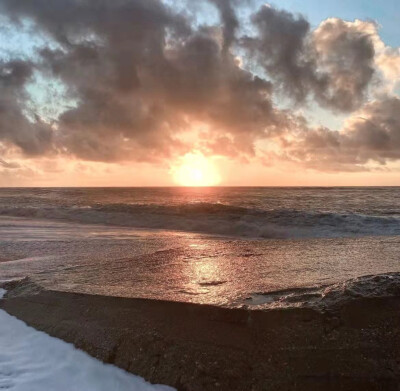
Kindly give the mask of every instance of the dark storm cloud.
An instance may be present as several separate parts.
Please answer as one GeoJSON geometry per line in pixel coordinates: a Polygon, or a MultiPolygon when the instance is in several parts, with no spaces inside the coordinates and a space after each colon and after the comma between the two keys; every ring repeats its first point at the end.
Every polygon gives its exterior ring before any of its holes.
{"type": "Polygon", "coordinates": [[[295,16],[288,12],[275,9],[269,6],[263,6],[259,11],[252,16],[252,21],[257,28],[259,34],[254,37],[243,37],[242,42],[243,46],[249,49],[257,61],[266,71],[279,85],[283,89],[290,94],[294,94],[295,98],[300,101],[304,100],[310,91],[310,87],[316,80],[316,76],[314,71],[315,65],[307,52],[306,38],[310,35],[310,24],[301,16],[295,16]]]}
{"type": "Polygon", "coordinates": [[[374,47],[368,32],[359,30],[356,25],[347,23],[339,19],[330,19],[322,23],[316,31],[312,32],[308,22],[302,15],[296,15],[264,5],[258,12],[253,15],[252,20],[258,31],[258,36],[242,38],[242,45],[249,50],[255,59],[287,94],[298,102],[302,102],[312,94],[319,104],[334,109],[346,112],[352,111],[360,106],[366,98],[367,90],[373,76],[374,47]]]}
{"type": "Polygon", "coordinates": [[[332,131],[326,128],[311,129],[300,124],[296,139],[286,143],[285,153],[287,158],[315,169],[335,171],[359,171],[365,169],[364,165],[368,163],[384,165],[388,162],[400,160],[400,99],[396,97],[386,97],[379,101],[374,101],[364,106],[362,110],[355,113],[350,117],[341,131],[332,131]]]}
{"type": "MultiPolygon", "coordinates": [[[[16,145],[27,154],[42,154],[50,150],[87,160],[108,161],[125,160],[154,161],[188,151],[192,147],[179,136],[196,122],[208,124],[206,148],[210,151],[231,156],[255,154],[254,143],[260,139],[281,140],[287,159],[301,160],[311,165],[319,159],[340,164],[363,164],[370,159],[390,160],[396,158],[392,146],[395,130],[388,131],[388,124],[367,105],[365,119],[340,132],[332,132],[325,128],[313,129],[289,111],[283,111],[273,105],[273,94],[279,89],[300,105],[312,97],[321,105],[337,111],[350,112],[360,108],[366,102],[368,90],[375,78],[374,47],[370,33],[363,26],[330,18],[313,31],[304,17],[263,5],[250,19],[256,31],[253,36],[240,36],[240,8],[244,2],[231,0],[209,0],[219,13],[220,24],[216,26],[202,25],[195,28],[191,20],[158,0],[23,0],[0,0],[0,10],[15,23],[28,19],[33,21],[38,31],[48,37],[49,45],[39,50],[34,60],[1,63],[0,140],[16,145]],[[37,116],[26,117],[28,99],[25,89],[34,71],[62,82],[69,97],[77,103],[63,111],[51,128],[37,116]],[[257,68],[264,68],[268,78],[257,76],[246,70],[236,53],[251,55],[257,68]],[[371,123],[384,128],[386,136],[371,128],[371,123]]],[[[378,103],[387,107],[389,99],[378,103]]]]}
{"type": "Polygon", "coordinates": [[[370,103],[364,107],[357,117],[350,121],[346,134],[346,140],[350,148],[358,150],[358,157],[361,162],[371,159],[380,162],[387,160],[391,160],[400,159],[400,99],[396,97],[387,97],[381,100],[370,103]]]}
{"type": "Polygon", "coordinates": [[[191,120],[206,121],[216,128],[233,133],[248,133],[252,135],[262,135],[265,127],[276,121],[270,100],[271,84],[243,70],[229,51],[238,23],[233,8],[228,0],[212,0],[221,14],[223,38],[222,43],[219,37],[218,28],[204,27],[194,30],[182,16],[175,14],[160,2],[153,0],[118,1],[112,2],[101,0],[92,1],[62,0],[55,2],[40,0],[19,2],[2,0],[3,9],[14,18],[28,17],[34,20],[39,28],[51,36],[59,45],[58,49],[47,48],[41,51],[41,68],[50,74],[61,79],[78,102],[77,107],[68,110],[61,115],[59,121],[58,142],[61,147],[81,158],[95,160],[137,159],[142,160],[151,160],[151,156],[167,157],[173,148],[185,148],[175,137],[180,130],[189,128],[191,120]]]}
{"type": "MultiPolygon", "coordinates": [[[[42,68],[47,72],[63,81],[71,94],[78,102],[77,107],[64,111],[59,120],[58,143],[68,151],[84,159],[107,161],[128,158],[124,154],[129,152],[134,143],[138,155],[148,146],[167,152],[168,146],[174,142],[168,128],[168,113],[157,95],[152,92],[145,78],[153,74],[160,78],[166,72],[164,51],[167,27],[173,29],[173,33],[186,29],[184,21],[178,16],[172,16],[160,2],[151,0],[135,1],[94,1],[62,0],[54,2],[37,0],[20,2],[6,1],[2,3],[12,17],[16,18],[27,17],[33,19],[40,30],[44,31],[60,45],[58,49],[47,48],[41,51],[42,68]]],[[[141,160],[142,156],[133,156],[141,160]]]]}
{"type": "Polygon", "coordinates": [[[316,54],[317,72],[322,73],[328,82],[324,85],[319,84],[314,88],[317,99],[321,99],[326,105],[345,112],[357,109],[365,102],[367,93],[375,72],[374,63],[375,50],[371,34],[356,23],[349,23],[337,18],[324,21],[313,34],[312,43],[316,54]]]}
{"type": "MultiPolygon", "coordinates": [[[[0,62],[0,141],[13,144],[21,148],[24,153],[28,155],[36,155],[41,154],[48,150],[51,144],[52,133],[50,127],[38,118],[28,120],[24,113],[25,108],[25,94],[24,89],[25,85],[32,75],[33,70],[33,66],[30,62],[14,60],[16,61],[0,62]]],[[[6,165],[3,160],[2,165],[6,165]]]]}
{"type": "Polygon", "coordinates": [[[232,0],[210,0],[218,9],[220,13],[221,19],[224,26],[223,31],[224,49],[228,50],[234,41],[235,39],[235,33],[239,26],[239,22],[236,15],[235,11],[233,7],[232,0]]]}

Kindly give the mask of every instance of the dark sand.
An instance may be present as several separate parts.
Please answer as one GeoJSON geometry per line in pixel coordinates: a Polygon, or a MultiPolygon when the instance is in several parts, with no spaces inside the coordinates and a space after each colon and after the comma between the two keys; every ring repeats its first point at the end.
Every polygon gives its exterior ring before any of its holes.
{"type": "Polygon", "coordinates": [[[400,390],[400,294],[384,297],[355,298],[321,311],[309,308],[274,309],[270,310],[230,309],[211,306],[162,301],[98,296],[42,290],[27,280],[6,286],[8,292],[0,307],[34,327],[73,344],[107,363],[112,363],[152,382],[171,385],[180,390],[194,391],[217,390],[308,390],[386,390],[400,390]]]}

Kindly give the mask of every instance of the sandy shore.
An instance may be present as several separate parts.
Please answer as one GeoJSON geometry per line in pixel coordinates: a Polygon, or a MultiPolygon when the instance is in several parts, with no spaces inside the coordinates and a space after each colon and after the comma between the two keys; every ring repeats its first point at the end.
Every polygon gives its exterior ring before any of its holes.
{"type": "Polygon", "coordinates": [[[141,299],[130,299],[59,292],[41,289],[28,280],[7,285],[8,292],[0,307],[32,326],[75,345],[95,357],[123,368],[152,382],[170,385],[186,391],[225,390],[398,390],[400,382],[400,295],[373,297],[355,297],[322,311],[310,308],[295,308],[264,310],[243,308],[231,309],[202,305],[141,299]]]}

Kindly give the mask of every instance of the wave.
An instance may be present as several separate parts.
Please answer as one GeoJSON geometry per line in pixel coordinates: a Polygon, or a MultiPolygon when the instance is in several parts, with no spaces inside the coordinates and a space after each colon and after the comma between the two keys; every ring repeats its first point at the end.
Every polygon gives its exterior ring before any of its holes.
{"type": "Polygon", "coordinates": [[[267,210],[216,203],[208,203],[202,202],[171,205],[153,204],[97,204],[81,206],[47,206],[43,205],[33,207],[23,206],[0,206],[0,215],[7,216],[61,220],[81,223],[115,225],[142,228],[175,230],[234,236],[258,238],[296,238],[319,237],[341,237],[375,235],[400,235],[400,217],[395,215],[369,215],[353,213],[311,212],[288,209],[267,210]]]}
{"type": "Polygon", "coordinates": [[[345,281],[328,285],[309,287],[292,288],[276,291],[254,293],[242,300],[235,303],[240,306],[243,304],[253,307],[276,308],[299,307],[310,307],[321,310],[332,309],[359,298],[371,298],[400,296],[400,273],[396,272],[363,276],[353,278],[345,281]]]}

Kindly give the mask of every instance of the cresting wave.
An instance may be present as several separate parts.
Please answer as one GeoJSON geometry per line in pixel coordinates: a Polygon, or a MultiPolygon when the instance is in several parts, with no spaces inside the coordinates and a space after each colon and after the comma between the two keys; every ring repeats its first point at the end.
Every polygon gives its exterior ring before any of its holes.
{"type": "Polygon", "coordinates": [[[308,307],[321,310],[333,309],[353,300],[361,298],[394,297],[400,296],[400,273],[393,272],[381,274],[361,276],[330,285],[313,287],[295,288],[272,292],[261,292],[252,294],[242,302],[236,303],[239,307],[243,302],[246,306],[268,308],[308,307]]]}
{"type": "Polygon", "coordinates": [[[124,226],[142,228],[175,230],[193,232],[254,238],[282,238],[343,237],[377,235],[400,235],[400,216],[394,214],[388,215],[368,215],[353,213],[312,212],[289,209],[267,210],[229,205],[225,204],[200,202],[174,205],[146,204],[94,204],[90,206],[76,206],[54,205],[50,206],[38,205],[34,207],[22,206],[0,206],[0,215],[31,218],[51,219],[82,223],[124,226]]]}

